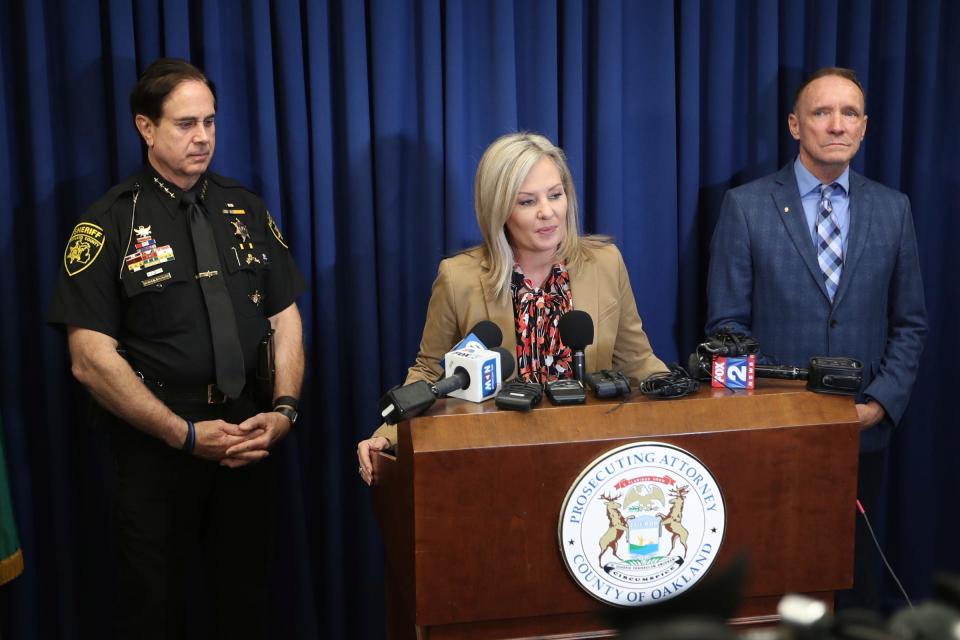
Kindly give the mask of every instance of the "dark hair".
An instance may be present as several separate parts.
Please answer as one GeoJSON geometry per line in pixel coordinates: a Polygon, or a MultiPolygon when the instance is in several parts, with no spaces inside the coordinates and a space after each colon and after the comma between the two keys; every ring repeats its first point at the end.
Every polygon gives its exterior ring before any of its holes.
{"type": "Polygon", "coordinates": [[[836,76],[848,80],[857,86],[860,91],[863,98],[865,112],[866,108],[866,97],[865,92],[853,69],[838,67],[825,67],[816,71],[808,77],[798,88],[794,96],[793,111],[796,112],[797,105],[804,90],[813,82],[818,79],[829,76],[836,76]]]}
{"type": "Polygon", "coordinates": [[[192,80],[203,82],[210,90],[214,98],[214,108],[216,108],[216,93],[214,83],[198,68],[184,60],[169,58],[160,58],[152,63],[143,71],[130,95],[130,107],[133,116],[144,115],[155,123],[163,116],[163,104],[170,93],[182,82],[192,80]]]}

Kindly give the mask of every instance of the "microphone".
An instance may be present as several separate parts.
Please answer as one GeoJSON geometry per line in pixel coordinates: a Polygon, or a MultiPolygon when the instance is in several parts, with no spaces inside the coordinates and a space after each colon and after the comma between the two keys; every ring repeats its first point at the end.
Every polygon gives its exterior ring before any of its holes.
{"type": "Polygon", "coordinates": [[[462,350],[451,352],[446,355],[446,377],[435,384],[432,390],[436,397],[448,396],[479,403],[494,396],[499,390],[503,379],[507,378],[513,373],[514,367],[513,355],[504,347],[496,347],[492,350],[462,350]]]}
{"type": "Polygon", "coordinates": [[[861,362],[852,358],[819,356],[811,358],[807,368],[784,365],[754,364],[759,348],[757,340],[751,336],[725,329],[707,338],[689,358],[687,368],[690,375],[702,379],[710,378],[712,387],[732,389],[754,389],[754,378],[763,378],[807,381],[807,389],[814,392],[843,395],[856,395],[861,387],[863,376],[863,366],[861,362]]]}
{"type": "Polygon", "coordinates": [[[756,376],[760,378],[764,378],[790,380],[808,380],[809,370],[801,368],[784,365],[756,365],[755,370],[756,376]]]}
{"type": "Polygon", "coordinates": [[[686,368],[689,376],[696,379],[706,380],[710,378],[710,368],[708,362],[696,352],[693,352],[688,359],[688,364],[686,368]]]}
{"type": "MultiPolygon", "coordinates": [[[[497,324],[489,320],[482,320],[475,325],[470,333],[476,337],[487,349],[491,350],[502,345],[503,337],[502,331],[497,324]]],[[[461,348],[459,345],[454,350],[461,348]]]]}
{"type": "MultiPolygon", "coordinates": [[[[489,320],[482,320],[475,325],[460,342],[455,345],[450,351],[459,351],[465,349],[492,349],[501,345],[503,337],[502,332],[497,324],[489,320]]],[[[440,366],[445,369],[445,356],[440,361],[440,366]]]]}
{"type": "Polygon", "coordinates": [[[432,390],[434,385],[426,381],[420,380],[404,386],[398,386],[386,392],[381,398],[378,405],[382,419],[389,424],[395,424],[403,420],[417,416],[430,407],[437,400],[432,390]]]}
{"type": "Polygon", "coordinates": [[[558,324],[558,329],[562,343],[573,351],[572,361],[574,378],[583,383],[586,378],[584,349],[594,341],[594,328],[592,319],[586,312],[579,310],[571,310],[561,317],[558,324]]]}
{"type": "Polygon", "coordinates": [[[492,350],[468,349],[446,353],[448,376],[435,383],[419,381],[389,390],[379,401],[378,406],[382,419],[390,425],[419,415],[428,409],[437,399],[448,395],[478,402],[493,396],[499,388],[502,381],[512,375],[515,366],[512,354],[501,346],[492,350]],[[478,382],[471,386],[471,381],[478,382]],[[475,401],[474,397],[482,398],[475,401]]]}

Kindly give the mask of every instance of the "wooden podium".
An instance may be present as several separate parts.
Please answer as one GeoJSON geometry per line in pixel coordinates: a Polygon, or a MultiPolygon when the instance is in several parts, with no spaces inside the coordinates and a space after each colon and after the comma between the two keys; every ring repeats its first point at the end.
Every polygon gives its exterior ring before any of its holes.
{"type": "Polygon", "coordinates": [[[677,446],[693,454],[709,468],[723,493],[726,509],[726,533],[713,567],[724,567],[741,549],[750,552],[749,575],[742,605],[734,624],[774,622],[777,601],[784,592],[804,593],[832,604],[833,591],[851,587],[859,429],[852,398],[808,393],[802,383],[762,380],[760,388],[746,393],[704,388],[696,395],[677,400],[650,400],[637,394],[629,402],[588,400],[586,405],[556,408],[545,401],[531,413],[498,411],[492,402],[479,405],[456,400],[439,401],[428,414],[400,424],[396,456],[380,454],[375,459],[377,483],[372,489],[373,507],[385,541],[388,623],[391,638],[444,638],[609,637],[614,635],[602,613],[611,606],[597,601],[579,587],[564,566],[557,540],[558,518],[566,493],[581,471],[598,456],[619,445],[651,440],[677,446]]]}

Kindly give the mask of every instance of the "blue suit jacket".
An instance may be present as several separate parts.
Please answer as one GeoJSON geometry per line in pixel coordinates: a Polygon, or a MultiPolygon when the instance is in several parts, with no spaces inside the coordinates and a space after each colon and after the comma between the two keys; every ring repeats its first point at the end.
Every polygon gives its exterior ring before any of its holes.
{"type": "Polygon", "coordinates": [[[861,450],[875,450],[887,445],[893,427],[903,415],[915,377],[927,330],[925,303],[910,204],[906,196],[851,171],[849,188],[851,220],[844,265],[833,305],[829,302],[810,231],[806,224],[792,162],[776,173],[726,192],[712,242],[708,284],[708,335],[725,326],[752,334],[758,339],[763,356],[777,363],[806,367],[811,356],[847,356],[864,362],[864,383],[859,401],[872,397],[884,407],[888,417],[875,427],[861,433],[861,450]]]}

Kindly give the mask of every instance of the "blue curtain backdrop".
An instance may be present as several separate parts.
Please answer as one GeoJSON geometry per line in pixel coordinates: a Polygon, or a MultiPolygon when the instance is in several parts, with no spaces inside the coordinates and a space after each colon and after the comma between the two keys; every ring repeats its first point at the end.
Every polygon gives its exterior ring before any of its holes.
{"type": "Polygon", "coordinates": [[[0,633],[5,639],[109,637],[114,571],[110,548],[111,460],[107,438],[84,426],[84,393],[70,378],[64,336],[42,323],[68,233],[83,208],[140,165],[144,156],[126,104],[138,72],[159,55],[189,58],[207,71],[219,88],[217,171],[235,177],[264,196],[311,284],[302,299],[309,363],[301,424],[280,449],[284,495],[274,603],[276,637],[380,637],[383,628],[382,547],[354,461],[355,443],[377,425],[376,401],[382,389],[399,382],[415,353],[438,260],[480,240],[472,212],[472,177],[479,155],[496,136],[519,128],[543,132],[566,148],[582,200],[585,230],[614,235],[624,254],[653,347],[667,361],[688,354],[702,333],[708,243],[724,190],[777,169],[797,153],[785,127],[793,92],[801,78],[818,67],[836,64],[856,68],[868,91],[869,129],[854,168],[911,196],[932,328],[911,408],[893,443],[887,550],[912,595],[923,597],[934,569],[958,571],[956,491],[960,438],[949,402],[958,350],[947,321],[960,315],[958,227],[960,75],[960,4],[948,0],[766,1],[412,0],[142,0],[1,0],[0,7],[0,403],[14,503],[26,564],[25,574],[0,590],[0,633]]]}

